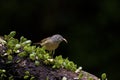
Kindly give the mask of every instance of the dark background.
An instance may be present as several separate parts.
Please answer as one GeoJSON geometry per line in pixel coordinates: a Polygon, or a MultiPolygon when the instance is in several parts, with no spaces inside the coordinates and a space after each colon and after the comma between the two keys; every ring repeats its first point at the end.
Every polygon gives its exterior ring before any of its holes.
{"type": "Polygon", "coordinates": [[[63,55],[64,58],[68,58],[73,61],[80,66],[82,66],[84,70],[89,72],[99,77],[100,77],[101,74],[105,72],[107,74],[108,80],[119,80],[120,64],[119,60],[120,56],[120,35],[119,37],[120,31],[119,32],[120,22],[120,1],[118,0],[65,0],[52,0],[54,1],[48,0],[0,0],[0,35],[9,34],[9,32],[14,30],[18,32],[17,33],[16,37],[19,38],[20,36],[24,36],[29,39],[35,42],[39,41],[44,38],[52,35],[57,33],[60,34],[68,40],[68,44],[62,43],[56,51],[55,57],[57,55],[63,55]]]}

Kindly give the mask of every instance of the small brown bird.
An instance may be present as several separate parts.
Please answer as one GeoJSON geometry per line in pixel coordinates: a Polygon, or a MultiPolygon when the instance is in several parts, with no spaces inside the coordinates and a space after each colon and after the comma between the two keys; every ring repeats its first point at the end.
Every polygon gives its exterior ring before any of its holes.
{"type": "Polygon", "coordinates": [[[51,51],[55,51],[55,49],[57,49],[59,45],[62,41],[65,41],[67,44],[67,40],[64,38],[59,34],[56,34],[50,37],[48,37],[40,41],[42,42],[38,43],[34,43],[36,44],[40,44],[40,45],[45,47],[46,50],[51,51]]]}

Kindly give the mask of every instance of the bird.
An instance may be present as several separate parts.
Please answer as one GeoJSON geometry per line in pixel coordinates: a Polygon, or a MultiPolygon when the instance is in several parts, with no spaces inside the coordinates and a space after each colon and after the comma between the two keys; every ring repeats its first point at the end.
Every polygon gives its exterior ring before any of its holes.
{"type": "Polygon", "coordinates": [[[53,51],[53,55],[55,51],[58,47],[61,42],[64,41],[67,43],[68,43],[66,39],[64,38],[62,38],[64,37],[59,34],[54,34],[56,35],[53,35],[49,37],[42,39],[40,42],[36,43],[33,44],[39,44],[43,47],[45,47],[45,50],[52,51],[53,51]]]}

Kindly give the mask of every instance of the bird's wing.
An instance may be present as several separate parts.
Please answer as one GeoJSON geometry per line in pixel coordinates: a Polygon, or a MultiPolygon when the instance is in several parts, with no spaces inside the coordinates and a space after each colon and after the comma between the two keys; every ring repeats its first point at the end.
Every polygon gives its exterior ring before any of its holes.
{"type": "Polygon", "coordinates": [[[40,43],[42,43],[48,40],[49,38],[50,40],[50,37],[46,37],[48,38],[42,39],[40,43]]]}
{"type": "Polygon", "coordinates": [[[42,45],[46,43],[46,41],[51,37],[48,37],[46,38],[41,40],[41,41],[35,43],[33,44],[42,45]]]}
{"type": "Polygon", "coordinates": [[[46,44],[50,39],[52,37],[48,37],[46,38],[42,40],[41,39],[40,45],[42,46],[46,44]]]}

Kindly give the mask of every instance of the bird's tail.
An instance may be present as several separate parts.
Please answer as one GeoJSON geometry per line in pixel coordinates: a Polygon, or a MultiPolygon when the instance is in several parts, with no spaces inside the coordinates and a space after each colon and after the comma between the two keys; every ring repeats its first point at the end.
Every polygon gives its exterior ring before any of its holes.
{"type": "Polygon", "coordinates": [[[37,42],[32,44],[36,45],[41,45],[41,43],[39,42],[37,42]]]}

